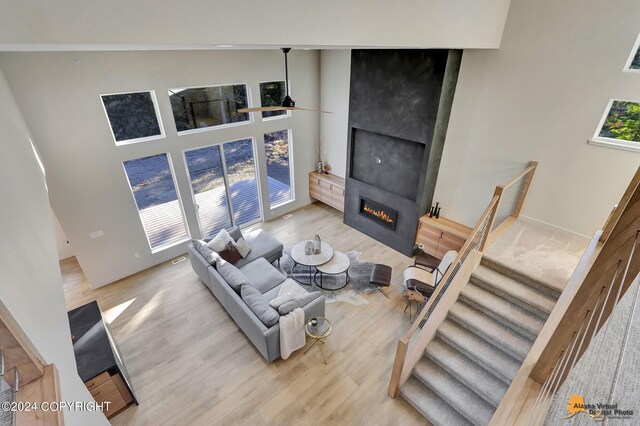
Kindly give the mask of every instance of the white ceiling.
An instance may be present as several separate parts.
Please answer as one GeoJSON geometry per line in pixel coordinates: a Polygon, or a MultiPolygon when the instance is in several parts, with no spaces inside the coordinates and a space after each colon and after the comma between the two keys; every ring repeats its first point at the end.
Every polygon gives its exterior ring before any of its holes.
{"type": "Polygon", "coordinates": [[[0,51],[92,50],[125,50],[148,49],[156,50],[242,48],[256,49],[289,46],[300,48],[365,48],[384,47],[407,48],[499,48],[510,0],[268,0],[108,0],[22,1],[0,0],[0,51]]]}

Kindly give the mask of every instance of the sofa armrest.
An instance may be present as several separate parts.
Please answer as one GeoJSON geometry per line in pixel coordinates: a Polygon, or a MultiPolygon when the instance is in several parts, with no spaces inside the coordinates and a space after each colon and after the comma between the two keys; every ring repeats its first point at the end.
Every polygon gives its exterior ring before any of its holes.
{"type": "Polygon", "coordinates": [[[194,248],[193,244],[189,244],[187,248],[188,253],[191,264],[193,269],[208,288],[211,288],[211,283],[208,272],[208,269],[212,267],[198,251],[194,248]]]}

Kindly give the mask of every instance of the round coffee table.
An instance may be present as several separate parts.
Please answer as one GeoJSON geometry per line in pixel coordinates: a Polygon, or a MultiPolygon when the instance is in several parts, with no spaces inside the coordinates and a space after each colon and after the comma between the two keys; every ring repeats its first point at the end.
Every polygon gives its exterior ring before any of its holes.
{"type": "Polygon", "coordinates": [[[291,250],[291,257],[294,263],[291,269],[291,274],[294,279],[301,284],[306,285],[312,285],[312,274],[314,273],[314,269],[318,266],[328,262],[334,257],[334,251],[332,247],[325,242],[321,242],[321,252],[318,254],[305,255],[305,246],[308,240],[305,240],[295,244],[291,250]],[[308,267],[309,281],[305,282],[301,281],[295,277],[294,271],[297,265],[300,265],[308,267]]]}
{"type": "Polygon", "coordinates": [[[331,260],[323,264],[316,267],[316,272],[314,275],[314,281],[316,285],[322,289],[333,291],[342,289],[350,283],[349,269],[351,265],[350,260],[346,254],[338,251],[334,251],[334,254],[331,260]],[[325,287],[323,284],[323,275],[337,275],[345,273],[345,284],[339,287],[325,287]],[[320,276],[320,281],[318,284],[317,276],[319,272],[320,276]]]}
{"type": "Polygon", "coordinates": [[[332,329],[331,324],[326,318],[322,317],[317,317],[309,320],[305,326],[305,330],[306,334],[314,340],[311,346],[304,351],[303,355],[307,353],[311,348],[317,344],[321,352],[325,365],[327,364],[326,359],[322,350],[322,345],[324,345],[324,339],[330,334],[332,329]],[[315,325],[312,323],[316,321],[315,325]]]}

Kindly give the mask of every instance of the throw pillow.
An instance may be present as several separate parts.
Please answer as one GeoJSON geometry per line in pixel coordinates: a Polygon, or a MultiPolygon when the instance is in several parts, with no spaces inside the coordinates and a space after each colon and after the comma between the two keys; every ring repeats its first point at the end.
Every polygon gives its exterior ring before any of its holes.
{"type": "Polygon", "coordinates": [[[202,240],[198,240],[194,239],[193,242],[194,247],[205,259],[208,263],[215,266],[216,263],[219,257],[212,249],[208,247],[206,242],[202,240]]]}
{"type": "Polygon", "coordinates": [[[252,249],[243,237],[241,237],[235,242],[235,247],[242,257],[242,258],[246,258],[252,249]]]}
{"type": "Polygon", "coordinates": [[[274,309],[278,309],[279,307],[285,303],[290,301],[296,298],[296,296],[292,293],[285,293],[287,294],[280,295],[273,299],[269,302],[270,306],[274,308],[274,309]]]}
{"type": "Polygon", "coordinates": [[[234,241],[234,242],[238,242],[240,238],[243,238],[243,235],[239,227],[237,226],[235,226],[228,230],[228,233],[234,241]]]}
{"type": "Polygon", "coordinates": [[[247,276],[232,264],[221,259],[218,263],[216,268],[218,272],[222,277],[236,292],[236,293],[240,294],[242,284],[249,284],[250,282],[247,276]]]}
{"type": "Polygon", "coordinates": [[[321,294],[320,290],[315,292],[313,292],[306,294],[308,295],[298,297],[283,304],[278,308],[279,315],[285,315],[289,313],[298,307],[302,308],[312,301],[319,297],[321,294]]]}
{"type": "Polygon", "coordinates": [[[219,253],[221,251],[226,247],[228,243],[234,241],[225,229],[223,229],[206,245],[214,251],[219,253]]]}
{"type": "Polygon", "coordinates": [[[218,254],[221,258],[230,263],[235,265],[242,257],[236,248],[232,241],[226,245],[224,249],[218,252],[218,254]]]}
{"type": "Polygon", "coordinates": [[[245,284],[241,286],[241,297],[253,313],[268,327],[270,327],[278,323],[280,316],[278,312],[270,306],[266,298],[259,291],[249,284],[245,284]]]}

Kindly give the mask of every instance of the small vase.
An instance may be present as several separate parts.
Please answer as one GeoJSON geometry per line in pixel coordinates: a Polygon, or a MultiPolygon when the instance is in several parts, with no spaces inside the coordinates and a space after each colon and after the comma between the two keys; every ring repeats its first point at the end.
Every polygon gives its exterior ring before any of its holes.
{"type": "Polygon", "coordinates": [[[323,163],[320,159],[320,161],[318,161],[317,166],[317,172],[319,173],[323,173],[323,163]]]}

